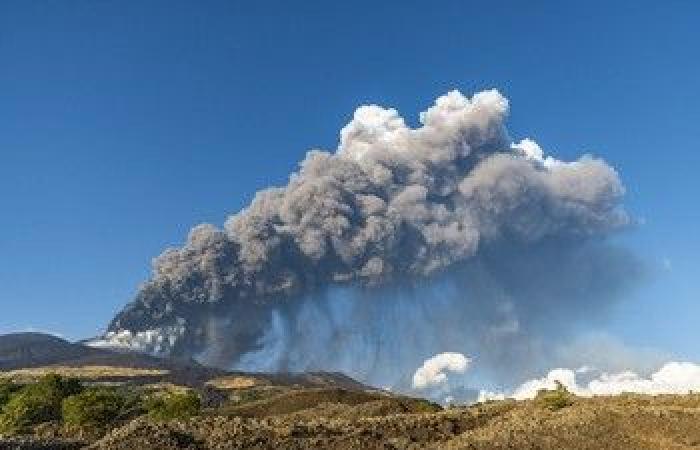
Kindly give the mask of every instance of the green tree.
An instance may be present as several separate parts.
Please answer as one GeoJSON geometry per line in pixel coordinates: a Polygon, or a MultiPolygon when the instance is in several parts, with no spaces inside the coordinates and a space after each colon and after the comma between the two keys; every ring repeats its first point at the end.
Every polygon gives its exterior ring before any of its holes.
{"type": "Polygon", "coordinates": [[[126,398],[115,389],[100,387],[89,388],[78,394],[65,398],[62,403],[62,416],[64,423],[72,425],[98,427],[102,428],[120,419],[124,414],[126,403],[126,398]]]}
{"type": "Polygon", "coordinates": [[[76,380],[63,378],[54,374],[50,374],[41,378],[38,382],[24,386],[18,391],[11,394],[0,415],[0,433],[9,434],[24,432],[28,427],[41,423],[61,419],[61,404],[65,397],[76,394],[82,389],[80,383],[76,380]]]}

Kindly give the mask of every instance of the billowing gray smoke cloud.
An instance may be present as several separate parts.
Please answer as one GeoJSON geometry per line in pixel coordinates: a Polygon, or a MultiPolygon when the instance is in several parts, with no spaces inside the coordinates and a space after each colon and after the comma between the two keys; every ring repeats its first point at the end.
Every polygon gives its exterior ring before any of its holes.
{"type": "Polygon", "coordinates": [[[184,247],[167,250],[153,261],[153,277],[144,284],[136,298],[110,324],[107,341],[198,358],[217,365],[261,370],[338,369],[375,383],[400,384],[425,358],[442,351],[465,352],[496,372],[502,364],[525,364],[555,330],[564,336],[572,327],[556,324],[564,316],[588,317],[615,298],[639,272],[633,257],[605,242],[605,237],[631,222],[619,204],[625,191],[614,168],[589,155],[571,163],[545,157],[537,144],[528,139],[512,144],[504,125],[509,102],[494,89],[468,98],[456,90],[438,98],[434,105],[420,115],[420,127],[410,129],[395,110],[372,105],[358,108],[351,122],[342,129],[337,152],[310,151],[286,186],[259,191],[249,206],[228,219],[223,229],[207,224],[193,228],[184,247]]]}

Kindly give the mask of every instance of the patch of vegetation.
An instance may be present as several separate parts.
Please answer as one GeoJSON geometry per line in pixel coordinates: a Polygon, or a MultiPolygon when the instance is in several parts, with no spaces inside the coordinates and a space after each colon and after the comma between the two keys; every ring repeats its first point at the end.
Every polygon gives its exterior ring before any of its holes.
{"type": "Polygon", "coordinates": [[[434,413],[442,410],[441,406],[428,400],[424,399],[411,399],[408,401],[411,411],[419,413],[434,413]]]}
{"type": "Polygon", "coordinates": [[[566,389],[563,384],[556,380],[556,388],[553,390],[541,389],[536,395],[535,400],[538,404],[552,411],[556,411],[569,406],[573,404],[575,396],[566,389]]]}
{"type": "Polygon", "coordinates": [[[21,389],[21,386],[9,380],[5,379],[0,379],[0,411],[6,403],[8,403],[12,395],[21,389]]]}
{"type": "Polygon", "coordinates": [[[146,400],[144,407],[150,417],[157,420],[167,420],[188,418],[199,414],[201,409],[201,400],[197,393],[193,391],[188,391],[184,392],[174,392],[152,396],[146,400]]]}
{"type": "Polygon", "coordinates": [[[0,434],[15,434],[23,432],[29,427],[41,423],[60,419],[62,402],[64,398],[79,393],[83,388],[77,380],[66,379],[54,374],[49,374],[44,376],[36,383],[25,386],[17,391],[10,394],[9,399],[4,406],[0,415],[0,434]]]}
{"type": "Polygon", "coordinates": [[[142,368],[121,367],[94,365],[87,365],[79,367],[54,366],[26,368],[5,372],[5,376],[11,378],[16,381],[27,382],[32,382],[48,374],[56,374],[66,378],[70,378],[82,380],[92,380],[107,379],[141,377],[157,379],[168,374],[168,370],[142,368]]]}
{"type": "Polygon", "coordinates": [[[172,391],[155,393],[143,400],[143,390],[137,389],[100,386],[84,387],[78,379],[66,378],[56,374],[46,374],[35,382],[24,385],[0,379],[0,435],[8,436],[33,432],[40,424],[61,426],[94,434],[101,433],[114,426],[146,413],[154,419],[163,420],[186,418],[201,413],[201,398],[193,391],[172,391]]]}
{"type": "Polygon", "coordinates": [[[288,389],[280,388],[273,388],[265,386],[266,387],[255,387],[247,389],[240,389],[228,394],[228,401],[226,402],[227,406],[236,407],[259,401],[273,398],[288,391],[288,389]]]}
{"type": "Polygon", "coordinates": [[[113,388],[99,387],[89,388],[78,394],[65,398],[62,403],[62,416],[64,423],[69,425],[86,426],[104,428],[116,421],[122,418],[127,410],[127,400],[125,396],[113,388]]]}

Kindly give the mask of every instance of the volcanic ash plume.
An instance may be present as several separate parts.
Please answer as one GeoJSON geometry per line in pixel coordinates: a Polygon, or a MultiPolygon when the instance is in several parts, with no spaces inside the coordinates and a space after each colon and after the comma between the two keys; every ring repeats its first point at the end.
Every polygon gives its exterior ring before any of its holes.
{"type": "Polygon", "coordinates": [[[621,293],[639,271],[633,257],[606,242],[606,237],[630,223],[620,204],[624,189],[615,170],[599,159],[587,155],[571,163],[547,157],[532,139],[513,144],[503,124],[510,105],[500,93],[490,89],[468,98],[455,90],[437,99],[434,105],[420,115],[420,126],[411,129],[397,111],[373,105],[360,107],[342,131],[336,152],[310,151],[286,186],[260,190],[248,207],[229,218],[222,229],[206,224],[193,227],[183,247],[168,249],[153,261],[153,275],[141,288],[134,301],[114,318],[103,343],[136,347],[148,351],[194,357],[215,365],[256,370],[342,370],[367,381],[383,384],[410,383],[410,374],[426,358],[450,347],[479,357],[480,365],[508,378],[513,364],[536,365],[533,355],[546,345],[550,335],[565,336],[574,328],[570,324],[598,313],[621,293]]]}

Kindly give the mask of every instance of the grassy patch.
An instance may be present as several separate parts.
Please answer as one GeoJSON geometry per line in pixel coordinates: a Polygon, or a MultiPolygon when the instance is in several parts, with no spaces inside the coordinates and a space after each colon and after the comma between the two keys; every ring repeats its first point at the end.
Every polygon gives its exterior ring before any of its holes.
{"type": "Polygon", "coordinates": [[[421,413],[434,413],[442,410],[441,406],[428,400],[424,399],[407,399],[406,401],[409,407],[412,412],[421,413]]]}
{"type": "Polygon", "coordinates": [[[221,390],[239,390],[253,388],[261,383],[253,377],[243,376],[230,376],[228,377],[224,377],[216,378],[207,382],[206,385],[221,390]]]}
{"type": "Polygon", "coordinates": [[[69,367],[65,366],[53,366],[19,369],[1,373],[4,378],[22,382],[33,382],[40,378],[50,374],[58,375],[62,377],[85,380],[98,380],[102,378],[119,378],[152,377],[165,376],[170,372],[166,370],[143,368],[136,368],[94,365],[96,366],[69,367]]]}

